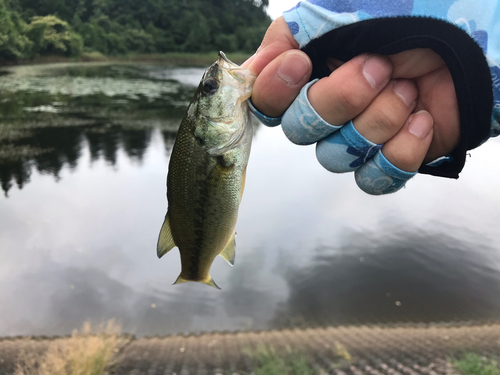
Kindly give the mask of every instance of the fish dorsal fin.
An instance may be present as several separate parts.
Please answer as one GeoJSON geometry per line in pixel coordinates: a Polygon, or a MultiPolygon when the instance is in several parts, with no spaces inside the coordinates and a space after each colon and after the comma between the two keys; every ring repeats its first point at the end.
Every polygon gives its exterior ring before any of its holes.
{"type": "Polygon", "coordinates": [[[168,211],[160,232],[157,244],[157,255],[159,259],[163,256],[174,247],[176,246],[172,236],[170,225],[168,211]]]}
{"type": "Polygon", "coordinates": [[[231,266],[234,266],[235,256],[235,245],[236,247],[235,240],[235,232],[234,232],[225,247],[220,253],[219,255],[225,259],[231,266]]]}
{"type": "MultiPolygon", "coordinates": [[[[221,288],[217,286],[217,285],[211,277],[209,274],[204,280],[197,281],[199,282],[215,288],[220,290],[221,288]]],[[[177,279],[173,284],[173,285],[190,282],[195,280],[190,280],[184,279],[180,274],[179,277],[177,279]]]]}

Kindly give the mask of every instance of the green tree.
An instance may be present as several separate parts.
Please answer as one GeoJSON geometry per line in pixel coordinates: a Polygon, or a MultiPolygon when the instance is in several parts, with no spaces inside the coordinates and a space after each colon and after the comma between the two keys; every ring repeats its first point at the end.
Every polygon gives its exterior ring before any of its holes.
{"type": "Polygon", "coordinates": [[[32,55],[45,55],[50,54],[70,56],[79,56],[83,48],[83,42],[82,37],[72,31],[68,23],[53,15],[47,16],[35,16],[27,27],[27,36],[34,44],[32,50],[32,55]]]}
{"type": "Polygon", "coordinates": [[[26,26],[19,16],[16,12],[9,11],[4,1],[5,0],[0,0],[0,60],[13,60],[24,57],[27,51],[32,47],[32,43],[24,34],[26,26]]]}
{"type": "Polygon", "coordinates": [[[79,10],[81,7],[80,0],[16,0],[23,12],[23,15],[26,21],[33,16],[42,16],[55,15],[59,18],[65,21],[71,21],[75,13],[75,10],[79,10]]]}
{"type": "Polygon", "coordinates": [[[236,35],[232,34],[226,35],[228,34],[221,34],[223,33],[216,35],[214,43],[215,48],[218,50],[222,50],[226,52],[233,52],[238,50],[238,40],[236,35]]]}
{"type": "Polygon", "coordinates": [[[145,32],[152,36],[153,41],[156,51],[161,53],[173,51],[178,50],[175,44],[173,35],[170,31],[159,28],[154,26],[153,22],[149,22],[145,28],[145,32]]]}
{"type": "Polygon", "coordinates": [[[125,40],[129,51],[140,53],[149,53],[156,52],[155,43],[152,36],[142,29],[129,29],[125,31],[125,40]]]}
{"type": "Polygon", "coordinates": [[[108,55],[125,54],[130,52],[145,53],[177,51],[198,52],[223,50],[228,51],[245,51],[250,52],[256,49],[271,21],[265,10],[269,0],[83,0],[0,0],[0,52],[3,58],[13,59],[31,56],[51,54],[71,56],[78,56],[83,50],[88,52],[97,51],[108,55]]]}
{"type": "Polygon", "coordinates": [[[107,35],[103,29],[94,23],[90,22],[88,23],[84,23],[81,27],[80,32],[82,36],[84,43],[84,50],[89,51],[97,51],[107,55],[109,51],[108,46],[107,35]]]}
{"type": "Polygon", "coordinates": [[[183,51],[190,52],[203,52],[213,50],[211,32],[208,21],[202,13],[197,9],[193,10],[187,11],[178,20],[174,21],[173,26],[176,31],[176,42],[180,44],[183,51]]]}

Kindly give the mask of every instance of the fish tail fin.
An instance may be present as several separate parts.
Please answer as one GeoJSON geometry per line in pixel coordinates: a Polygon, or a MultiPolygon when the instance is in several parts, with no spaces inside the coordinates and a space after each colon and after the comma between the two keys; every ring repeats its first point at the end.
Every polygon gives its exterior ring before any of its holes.
{"type": "Polygon", "coordinates": [[[170,225],[168,211],[167,213],[159,235],[157,245],[157,255],[159,259],[163,256],[174,247],[176,246],[172,236],[170,225]]]}
{"type": "Polygon", "coordinates": [[[192,280],[183,279],[181,275],[179,275],[175,282],[171,285],[173,285],[184,283],[189,282],[192,280]]]}
{"type": "MultiPolygon", "coordinates": [[[[209,274],[205,279],[197,281],[199,282],[213,287],[220,290],[221,288],[218,286],[217,285],[211,277],[209,274]]],[[[184,279],[180,274],[179,276],[175,282],[172,284],[174,285],[188,282],[192,282],[196,280],[190,280],[184,279]]]]}
{"type": "Polygon", "coordinates": [[[221,290],[221,289],[214,281],[210,275],[208,275],[208,276],[205,280],[201,281],[201,282],[205,284],[213,287],[217,289],[221,290]]]}

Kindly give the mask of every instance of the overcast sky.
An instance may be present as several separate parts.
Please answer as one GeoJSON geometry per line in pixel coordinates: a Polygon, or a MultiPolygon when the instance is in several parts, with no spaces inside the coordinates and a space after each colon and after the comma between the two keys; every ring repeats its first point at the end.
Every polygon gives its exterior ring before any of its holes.
{"type": "Polygon", "coordinates": [[[291,8],[299,2],[301,0],[269,0],[269,5],[268,12],[273,20],[274,19],[275,19],[281,15],[282,15],[283,11],[287,10],[291,8]]]}

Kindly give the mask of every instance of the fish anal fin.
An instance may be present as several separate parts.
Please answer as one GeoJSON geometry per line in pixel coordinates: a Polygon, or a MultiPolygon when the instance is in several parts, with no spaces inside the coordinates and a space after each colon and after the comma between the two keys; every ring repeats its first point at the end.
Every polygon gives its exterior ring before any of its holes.
{"type": "Polygon", "coordinates": [[[222,251],[221,251],[219,255],[223,258],[232,266],[234,266],[235,258],[235,246],[236,248],[235,239],[235,231],[233,234],[222,251]]]}
{"type": "Polygon", "coordinates": [[[194,282],[196,281],[215,288],[220,290],[221,288],[218,286],[217,285],[211,277],[209,274],[205,279],[197,281],[198,280],[190,280],[184,279],[180,274],[179,276],[175,282],[174,281],[173,285],[190,282],[194,282]]]}
{"type": "Polygon", "coordinates": [[[159,259],[163,256],[174,247],[176,246],[172,236],[170,225],[170,221],[168,211],[166,216],[159,235],[157,245],[157,255],[159,259]]]}

